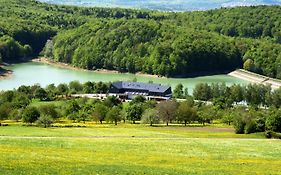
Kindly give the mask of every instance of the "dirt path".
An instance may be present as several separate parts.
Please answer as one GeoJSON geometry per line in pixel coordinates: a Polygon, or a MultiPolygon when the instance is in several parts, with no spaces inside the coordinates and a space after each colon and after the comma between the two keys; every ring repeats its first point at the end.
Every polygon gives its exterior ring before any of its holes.
{"type": "Polygon", "coordinates": [[[259,84],[269,85],[273,88],[271,89],[279,89],[277,88],[281,87],[281,80],[271,78],[254,73],[241,69],[238,69],[228,74],[228,75],[244,80],[248,81],[252,83],[259,84]]]}

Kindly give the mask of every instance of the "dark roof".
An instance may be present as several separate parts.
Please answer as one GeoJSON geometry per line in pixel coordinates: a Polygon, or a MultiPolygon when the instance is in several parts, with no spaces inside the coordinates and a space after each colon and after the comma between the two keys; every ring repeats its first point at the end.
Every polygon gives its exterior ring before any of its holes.
{"type": "Polygon", "coordinates": [[[160,84],[147,83],[135,82],[126,82],[120,81],[122,82],[116,82],[112,84],[114,86],[119,89],[129,89],[144,90],[148,90],[150,92],[154,92],[163,93],[167,91],[170,87],[171,86],[163,86],[160,84]]]}

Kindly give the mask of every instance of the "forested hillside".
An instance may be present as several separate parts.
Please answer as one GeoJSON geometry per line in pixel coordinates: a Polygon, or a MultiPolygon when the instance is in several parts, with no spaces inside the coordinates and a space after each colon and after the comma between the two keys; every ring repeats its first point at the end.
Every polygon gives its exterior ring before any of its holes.
{"type": "Polygon", "coordinates": [[[30,0],[23,1],[17,0],[0,0],[0,58],[5,61],[9,61],[38,55],[46,43],[42,54],[60,62],[70,63],[78,67],[89,69],[96,69],[101,68],[112,69],[124,72],[135,72],[140,71],[148,73],[169,76],[182,76],[196,72],[215,72],[228,71],[242,66],[249,70],[269,76],[281,78],[281,6],[273,6],[241,7],[236,8],[212,10],[199,12],[172,13],[151,11],[98,8],[88,8],[65,6],[49,5],[30,0]]]}
{"type": "Polygon", "coordinates": [[[95,21],[72,30],[59,34],[54,40],[54,56],[55,60],[68,63],[70,62],[76,66],[91,69],[101,68],[112,69],[120,71],[133,72],[141,71],[149,73],[169,76],[182,75],[189,73],[201,71],[221,71],[233,69],[241,65],[240,54],[236,48],[235,43],[228,38],[207,32],[173,26],[164,23],[151,20],[138,20],[117,20],[95,21]]]}
{"type": "Polygon", "coordinates": [[[163,18],[165,14],[158,14],[158,12],[151,12],[134,10],[122,9],[89,8],[50,5],[48,4],[40,3],[34,0],[0,0],[0,58],[5,61],[13,61],[30,56],[36,56],[41,52],[47,40],[55,36],[58,31],[64,31],[68,29],[78,27],[86,23],[91,19],[100,18],[152,18],[156,20],[163,18]],[[33,51],[26,51],[22,48],[30,46],[33,51]],[[21,49],[21,52],[14,52],[21,49]]]}

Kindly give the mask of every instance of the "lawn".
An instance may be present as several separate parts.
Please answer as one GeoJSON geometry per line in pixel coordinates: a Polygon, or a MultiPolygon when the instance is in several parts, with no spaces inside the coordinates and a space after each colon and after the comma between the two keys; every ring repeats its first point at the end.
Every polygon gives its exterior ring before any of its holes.
{"type": "Polygon", "coordinates": [[[262,134],[244,135],[234,135],[232,128],[196,127],[150,127],[142,125],[127,125],[123,124],[118,126],[108,125],[99,125],[83,128],[44,128],[16,126],[0,127],[0,174],[115,174],[228,174],[281,174],[280,168],[281,162],[281,140],[268,140],[263,138],[262,134]]]}

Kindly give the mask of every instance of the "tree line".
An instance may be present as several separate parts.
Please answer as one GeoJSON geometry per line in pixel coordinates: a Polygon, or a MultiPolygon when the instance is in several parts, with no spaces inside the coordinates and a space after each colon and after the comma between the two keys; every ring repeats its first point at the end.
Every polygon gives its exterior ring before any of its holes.
{"type": "Polygon", "coordinates": [[[255,108],[263,107],[264,108],[272,107],[279,108],[281,107],[281,88],[275,89],[273,91],[269,85],[265,85],[249,84],[244,86],[238,85],[226,86],[224,83],[220,84],[211,84],[211,85],[204,83],[200,83],[202,84],[197,84],[193,92],[193,96],[196,100],[207,101],[212,101],[215,103],[219,104],[222,108],[226,107],[230,107],[236,104],[242,103],[255,108]]]}

